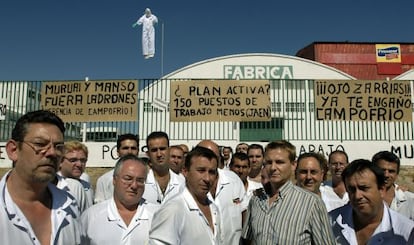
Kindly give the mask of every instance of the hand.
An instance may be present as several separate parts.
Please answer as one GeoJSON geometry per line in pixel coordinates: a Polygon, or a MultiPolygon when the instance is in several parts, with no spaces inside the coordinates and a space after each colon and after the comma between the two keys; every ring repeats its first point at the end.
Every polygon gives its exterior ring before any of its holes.
{"type": "Polygon", "coordinates": [[[138,24],[137,23],[133,23],[132,26],[134,29],[138,24]]]}

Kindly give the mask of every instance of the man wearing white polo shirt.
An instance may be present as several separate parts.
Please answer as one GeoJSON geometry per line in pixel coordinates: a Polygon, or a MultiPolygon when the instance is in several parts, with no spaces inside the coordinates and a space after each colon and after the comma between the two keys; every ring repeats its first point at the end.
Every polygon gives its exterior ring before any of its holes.
{"type": "Polygon", "coordinates": [[[148,236],[151,223],[154,212],[158,209],[158,205],[149,203],[142,197],[145,187],[145,181],[148,170],[146,164],[136,156],[131,154],[121,157],[115,166],[113,178],[114,190],[113,198],[97,204],[93,206],[84,212],[81,217],[82,229],[82,244],[91,244],[95,245],[102,244],[146,244],[148,241],[148,236]]]}

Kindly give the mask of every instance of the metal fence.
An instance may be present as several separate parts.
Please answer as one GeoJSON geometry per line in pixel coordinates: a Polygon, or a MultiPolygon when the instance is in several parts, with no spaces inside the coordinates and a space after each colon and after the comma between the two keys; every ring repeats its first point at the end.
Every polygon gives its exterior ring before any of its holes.
{"type": "MultiPolygon", "coordinates": [[[[271,80],[271,100],[272,122],[170,122],[169,117],[170,106],[169,102],[170,84],[172,80],[148,79],[138,81],[139,116],[135,122],[92,122],[66,123],[66,138],[90,141],[115,141],[119,134],[128,133],[140,134],[140,140],[145,140],[148,133],[158,130],[167,132],[172,140],[193,140],[208,139],[230,141],[267,141],[271,139],[302,140],[312,141],[323,140],[348,141],[389,141],[414,140],[413,122],[382,122],[360,121],[321,121],[315,119],[314,84],[314,80],[271,80]]],[[[0,81],[0,98],[7,107],[1,108],[5,115],[5,119],[0,122],[0,140],[5,141],[10,137],[12,129],[17,119],[26,112],[41,109],[40,101],[42,81],[0,81]]]]}

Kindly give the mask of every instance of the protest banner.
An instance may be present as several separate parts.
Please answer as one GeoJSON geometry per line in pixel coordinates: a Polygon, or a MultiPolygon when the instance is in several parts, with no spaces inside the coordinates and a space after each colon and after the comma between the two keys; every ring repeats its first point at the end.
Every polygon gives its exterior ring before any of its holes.
{"type": "Polygon", "coordinates": [[[270,89],[269,80],[189,80],[187,81],[172,81],[170,91],[170,120],[178,122],[183,121],[271,121],[270,97],[269,95],[270,89]]]}
{"type": "Polygon", "coordinates": [[[316,80],[314,90],[316,113],[316,120],[334,120],[357,121],[412,121],[411,85],[409,81],[376,81],[354,80],[316,80]]]}
{"type": "Polygon", "coordinates": [[[138,82],[135,80],[111,80],[106,81],[63,81],[42,82],[41,103],[42,109],[49,110],[55,113],[59,116],[66,122],[85,122],[108,121],[136,121],[138,113],[138,82]]]}

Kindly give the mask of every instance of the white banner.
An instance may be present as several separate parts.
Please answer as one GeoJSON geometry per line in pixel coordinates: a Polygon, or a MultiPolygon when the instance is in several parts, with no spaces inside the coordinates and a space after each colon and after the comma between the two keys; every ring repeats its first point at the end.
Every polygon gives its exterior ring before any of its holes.
{"type": "MultiPolygon", "coordinates": [[[[350,161],[360,158],[369,159],[377,152],[386,150],[391,151],[401,159],[401,165],[414,166],[414,141],[396,141],[392,142],[384,141],[347,141],[343,142],[337,141],[292,141],[290,142],[296,146],[297,154],[298,155],[305,152],[318,152],[323,154],[327,157],[333,150],[344,150],[348,153],[350,161]]],[[[87,167],[113,167],[117,159],[116,142],[90,142],[85,144],[87,145],[89,152],[87,167]]],[[[10,160],[8,159],[5,147],[6,143],[1,141],[0,146],[0,168],[8,168],[12,165],[10,160]]],[[[199,141],[174,141],[169,144],[172,145],[184,143],[188,145],[190,149],[196,145],[199,141]]],[[[234,141],[216,141],[221,146],[230,146],[234,149],[238,142],[234,141]]],[[[265,146],[267,142],[247,142],[250,143],[257,143],[265,146]]],[[[144,146],[146,142],[140,142],[140,148],[144,146]]],[[[140,149],[140,156],[146,155],[140,149]]]]}

